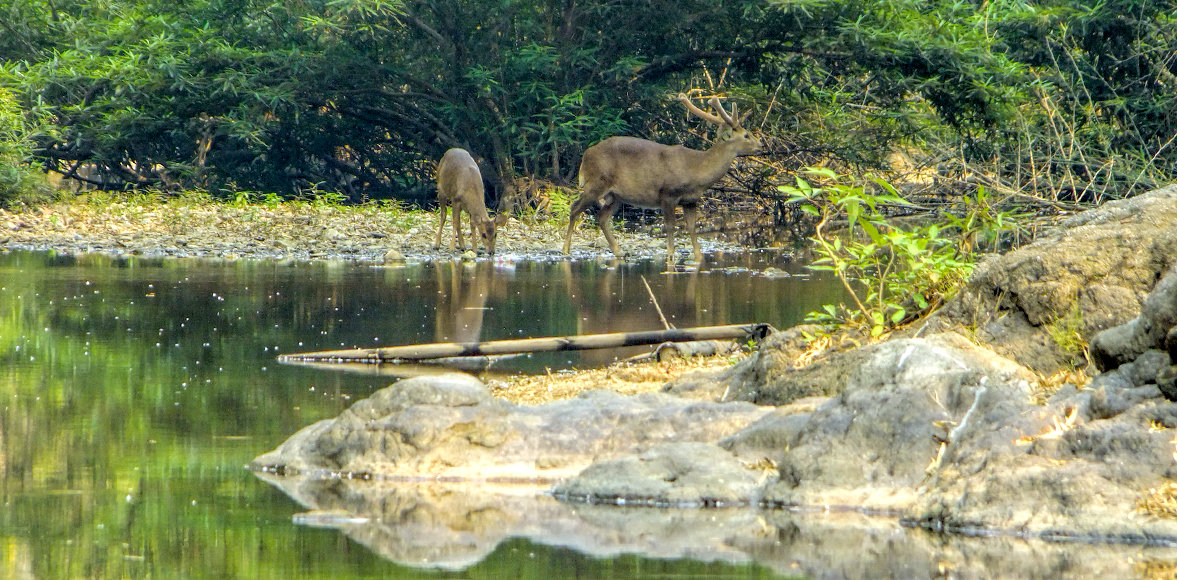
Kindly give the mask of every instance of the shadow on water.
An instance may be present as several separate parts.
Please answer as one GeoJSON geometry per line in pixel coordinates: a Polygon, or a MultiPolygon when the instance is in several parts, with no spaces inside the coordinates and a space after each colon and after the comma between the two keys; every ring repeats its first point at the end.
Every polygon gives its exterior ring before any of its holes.
{"type": "MultiPolygon", "coordinates": [[[[190,578],[558,578],[771,577],[808,573],[825,577],[927,577],[945,550],[997,569],[1016,557],[1056,567],[1075,550],[1003,540],[998,545],[940,538],[855,516],[846,525],[826,518],[784,513],[625,511],[561,504],[535,493],[486,495],[484,490],[354,488],[327,482],[285,492],[260,482],[241,466],[307,425],[335,415],[390,382],[384,377],[275,364],[276,354],[478,337],[484,340],[662,328],[640,276],[644,275],[667,318],[679,327],[758,322],[786,328],[839,293],[834,282],[812,277],[786,254],[753,253],[728,256],[712,271],[667,274],[653,261],[613,266],[595,261],[434,263],[388,268],[329,262],[230,261],[57,256],[20,252],[0,255],[0,486],[0,577],[25,579],[190,578]],[[355,503],[379,507],[379,517],[362,524],[312,516],[304,522],[330,526],[293,525],[291,517],[307,507],[354,510],[355,503]],[[761,273],[769,265],[793,275],[770,279],[761,273]]],[[[519,358],[502,364],[506,373],[602,364],[632,353],[605,351],[519,358]]]]}

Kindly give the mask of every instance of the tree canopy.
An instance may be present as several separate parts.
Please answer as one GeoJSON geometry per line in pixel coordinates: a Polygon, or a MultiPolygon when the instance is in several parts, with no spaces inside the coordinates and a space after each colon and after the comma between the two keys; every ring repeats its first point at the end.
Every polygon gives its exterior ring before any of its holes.
{"type": "Polygon", "coordinates": [[[492,191],[517,174],[571,184],[583,149],[610,135],[625,134],[703,147],[702,134],[671,97],[694,88],[736,101],[772,144],[770,173],[828,159],[863,170],[889,168],[895,151],[919,151],[936,173],[963,181],[978,175],[996,185],[1036,195],[1076,198],[1122,197],[1173,175],[1177,116],[1177,28],[1172,0],[1109,0],[1091,6],[1067,0],[741,0],[630,0],[619,2],[553,0],[12,0],[0,12],[0,165],[48,170],[105,187],[203,188],[215,192],[255,190],[291,195],[342,194],[354,199],[413,196],[431,176],[433,162],[449,147],[465,147],[480,157],[492,191]]]}

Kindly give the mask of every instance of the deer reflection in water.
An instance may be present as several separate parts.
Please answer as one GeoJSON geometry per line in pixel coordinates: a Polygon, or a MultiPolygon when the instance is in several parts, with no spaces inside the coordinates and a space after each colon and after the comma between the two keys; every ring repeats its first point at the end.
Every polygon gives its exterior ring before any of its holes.
{"type": "MultiPolygon", "coordinates": [[[[571,262],[563,262],[563,273],[570,304],[576,313],[576,334],[598,334],[622,332],[638,332],[664,329],[664,325],[659,312],[659,307],[671,325],[683,328],[695,326],[700,319],[696,303],[696,289],[701,278],[697,269],[686,269],[680,272],[652,276],[648,281],[651,288],[649,293],[639,276],[620,272],[620,259],[614,258],[600,264],[604,266],[574,274],[571,262]],[[657,308],[651,298],[651,291],[658,303],[657,308]]],[[[625,347],[627,348],[584,351],[579,355],[583,366],[604,366],[616,360],[650,351],[650,347],[625,347]]]]}
{"type": "Polygon", "coordinates": [[[491,261],[469,262],[451,262],[435,262],[437,270],[438,294],[435,340],[439,342],[479,342],[489,296],[495,288],[496,278],[494,265],[491,261]]]}

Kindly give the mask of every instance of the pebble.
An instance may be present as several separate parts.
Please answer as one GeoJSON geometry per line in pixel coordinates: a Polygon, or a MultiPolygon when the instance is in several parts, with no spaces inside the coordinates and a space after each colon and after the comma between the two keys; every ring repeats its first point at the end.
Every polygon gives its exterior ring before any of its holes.
{"type": "Polygon", "coordinates": [[[383,263],[388,264],[400,264],[405,262],[405,255],[396,249],[391,249],[383,255],[383,263]]]}

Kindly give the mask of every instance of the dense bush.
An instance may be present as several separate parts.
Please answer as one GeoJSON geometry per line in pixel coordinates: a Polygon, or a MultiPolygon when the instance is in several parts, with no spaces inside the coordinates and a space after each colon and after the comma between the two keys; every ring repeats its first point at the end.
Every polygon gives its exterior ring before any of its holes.
{"type": "Polygon", "coordinates": [[[1069,0],[926,1],[800,0],[585,3],[382,0],[192,0],[187,2],[31,0],[1,8],[6,34],[0,37],[0,84],[13,90],[26,118],[44,115],[32,152],[42,168],[104,187],[204,188],[213,192],[255,190],[292,195],[336,194],[415,199],[444,149],[462,145],[481,157],[493,192],[518,173],[569,185],[583,150],[605,136],[621,133],[703,147],[703,133],[670,97],[682,91],[722,92],[753,113],[748,122],[773,138],[769,166],[759,166],[764,191],[801,166],[830,161],[853,170],[891,168],[896,150],[942,185],[972,188],[979,180],[993,192],[1017,192],[1061,200],[1096,200],[1130,194],[1172,176],[1177,128],[1177,34],[1173,1],[1131,0],[1082,5],[1069,0]]]}
{"type": "Polygon", "coordinates": [[[25,115],[10,90],[0,86],[0,208],[18,202],[34,201],[43,192],[43,182],[34,172],[29,164],[32,145],[29,139],[30,133],[25,115]]]}

